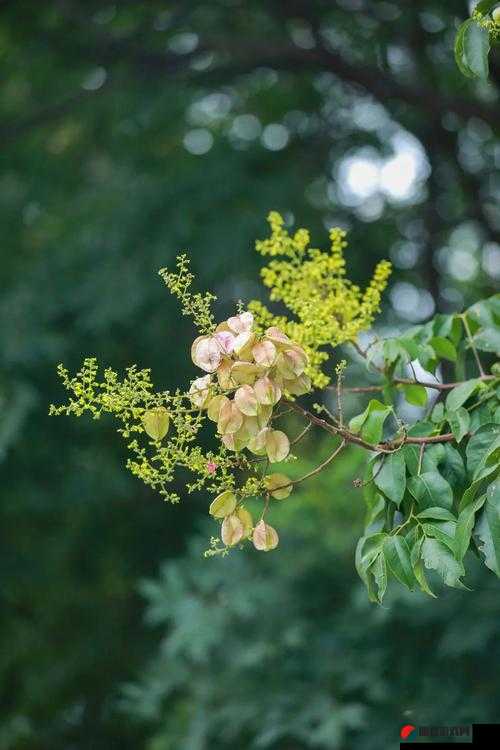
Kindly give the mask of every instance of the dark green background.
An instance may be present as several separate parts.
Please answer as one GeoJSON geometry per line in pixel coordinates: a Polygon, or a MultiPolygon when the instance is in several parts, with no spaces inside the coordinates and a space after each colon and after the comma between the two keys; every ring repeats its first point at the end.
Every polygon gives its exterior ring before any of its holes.
{"type": "MultiPolygon", "coordinates": [[[[361,470],[362,456],[353,451],[287,503],[276,517],[283,544],[272,556],[238,552],[223,560],[204,560],[201,554],[214,527],[206,520],[207,497],[186,497],[181,507],[169,507],[124,470],[125,450],[111,423],[48,418],[48,404],[64,399],[54,369],[61,360],[73,371],[87,354],[118,370],[133,362],[151,367],[159,388],[185,384],[195,373],[187,354],[194,333],[155,273],[188,248],[201,286],[219,294],[218,317],[229,315],[238,299],[257,297],[259,257],[252,251],[253,239],[266,235],[265,215],[273,207],[312,229],[315,243],[326,243],[327,227],[336,222],[350,229],[349,262],[353,279],[365,283],[377,259],[388,257],[396,264],[382,319],[384,326],[408,325],[433,308],[450,312],[498,287],[499,232],[498,60],[493,59],[490,85],[466,81],[455,68],[452,51],[455,28],[468,14],[467,2],[276,1],[167,2],[156,0],[26,2],[0,3],[0,213],[1,223],[0,438],[1,496],[0,750],[93,750],[358,749],[396,746],[401,724],[449,724],[498,720],[500,587],[492,574],[469,575],[472,592],[445,591],[436,602],[396,590],[383,608],[369,604],[354,571],[353,548],[362,524],[362,500],[350,482],[361,470]],[[349,200],[343,186],[343,160],[364,149],[369,158],[390,159],[394,134],[405,132],[419,141],[424,169],[415,191],[401,202],[378,193],[349,200]],[[190,144],[212,138],[213,146],[204,154],[189,153],[190,144]],[[284,148],[270,150],[276,132],[289,138],[284,148]]],[[[311,437],[303,463],[309,466],[326,447],[311,437]]]]}

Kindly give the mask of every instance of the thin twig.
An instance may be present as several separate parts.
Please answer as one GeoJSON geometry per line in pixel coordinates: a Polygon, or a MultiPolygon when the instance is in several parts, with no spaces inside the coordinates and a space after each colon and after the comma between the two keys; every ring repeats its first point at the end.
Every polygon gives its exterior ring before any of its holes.
{"type": "Polygon", "coordinates": [[[418,464],[417,475],[420,476],[421,472],[424,453],[426,445],[424,441],[421,445],[419,455],[419,460],[418,464]]]}
{"type": "MultiPolygon", "coordinates": [[[[391,383],[398,385],[420,385],[429,388],[439,390],[450,390],[467,381],[460,381],[448,383],[430,382],[423,381],[406,378],[392,378],[391,383]]],[[[379,392],[383,391],[386,386],[384,385],[373,385],[371,386],[342,388],[345,393],[366,393],[379,392]]],[[[488,375],[483,373],[479,379],[483,381],[487,381],[495,379],[495,375],[488,375]]],[[[333,390],[337,387],[332,385],[325,387],[329,390],[333,390]]]]}
{"type": "Polygon", "coordinates": [[[331,454],[320,464],[312,470],[296,480],[290,480],[287,483],[277,487],[273,487],[272,492],[289,487],[289,486],[298,484],[316,475],[326,468],[339,454],[346,444],[347,442],[344,438],[335,451],[331,454]]]}
{"type": "Polygon", "coordinates": [[[479,357],[478,352],[474,343],[472,335],[467,319],[466,313],[464,313],[459,316],[463,321],[467,336],[477,364],[481,377],[483,378],[485,377],[485,373],[483,369],[482,364],[479,357]]]}
{"type": "Polygon", "coordinates": [[[400,450],[403,445],[408,444],[414,444],[452,442],[455,438],[453,433],[423,437],[415,437],[404,435],[402,439],[374,444],[369,443],[346,429],[342,429],[313,414],[296,402],[289,402],[292,408],[313,423],[331,434],[340,436],[350,443],[371,451],[383,453],[392,453],[400,450]]]}
{"type": "Polygon", "coordinates": [[[309,422],[304,429],[300,432],[298,436],[290,442],[290,445],[294,445],[298,443],[307,433],[311,428],[313,423],[309,422]]]}
{"type": "Polygon", "coordinates": [[[298,479],[294,479],[291,484],[299,484],[307,479],[314,476],[328,466],[339,454],[346,444],[347,440],[342,440],[339,446],[334,450],[332,454],[321,463],[314,469],[298,479]]]}

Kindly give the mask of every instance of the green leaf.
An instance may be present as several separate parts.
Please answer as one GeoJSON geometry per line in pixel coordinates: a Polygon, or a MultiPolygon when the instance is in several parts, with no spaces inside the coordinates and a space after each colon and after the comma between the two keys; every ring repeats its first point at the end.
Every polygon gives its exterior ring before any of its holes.
{"type": "Polygon", "coordinates": [[[421,385],[415,384],[416,385],[404,385],[403,388],[404,395],[407,402],[413,405],[421,407],[425,406],[427,403],[427,391],[425,387],[421,385]]]}
{"type": "Polygon", "coordinates": [[[436,336],[430,340],[430,344],[436,353],[441,359],[445,359],[454,362],[457,360],[457,352],[455,347],[453,343],[444,337],[436,336]]]}
{"type": "Polygon", "coordinates": [[[399,338],[399,343],[405,350],[409,356],[410,361],[418,359],[419,349],[419,345],[415,339],[408,335],[406,335],[399,338]]]}
{"type": "Polygon", "coordinates": [[[451,510],[453,503],[453,495],[451,487],[445,479],[436,471],[430,471],[417,476],[411,477],[408,481],[408,488],[410,492],[417,501],[419,505],[423,510],[431,507],[440,507],[451,510]]]}
{"type": "Polygon", "coordinates": [[[420,346],[418,359],[422,366],[426,371],[434,373],[436,369],[438,362],[433,348],[429,344],[425,344],[420,346]]]}
{"type": "Polygon", "coordinates": [[[388,566],[391,572],[400,582],[411,590],[414,588],[415,580],[410,558],[410,551],[407,543],[404,537],[395,535],[387,537],[383,546],[384,555],[388,566]]]}
{"type": "Polygon", "coordinates": [[[487,15],[493,7],[497,5],[498,0],[481,0],[477,4],[474,9],[483,15],[487,15]]]}
{"type": "Polygon", "coordinates": [[[385,339],[383,346],[383,354],[384,358],[388,364],[392,364],[398,361],[399,359],[405,362],[409,362],[409,357],[407,351],[397,339],[385,339]]]}
{"type": "Polygon", "coordinates": [[[485,565],[500,577],[500,482],[496,481],[488,487],[485,506],[474,532],[480,539],[479,547],[485,558],[485,565]]]}
{"type": "Polygon", "coordinates": [[[458,444],[468,432],[470,425],[470,413],[463,407],[458,407],[458,409],[446,414],[446,417],[450,426],[451,431],[453,434],[458,444]]]}
{"type": "Polygon", "coordinates": [[[490,328],[486,329],[482,329],[473,336],[473,341],[476,348],[482,351],[490,352],[500,354],[500,330],[495,328],[490,328]]]}
{"type": "Polygon", "coordinates": [[[370,535],[361,537],[356,547],[355,564],[356,569],[360,577],[365,584],[370,601],[378,602],[378,596],[374,587],[374,577],[370,568],[382,550],[384,541],[387,537],[387,534],[377,533],[370,535]]]}
{"type": "Polygon", "coordinates": [[[431,590],[426,578],[421,557],[421,550],[424,538],[420,537],[415,543],[411,549],[411,561],[415,577],[419,584],[423,592],[434,598],[437,596],[431,590]]]}
{"type": "Polygon", "coordinates": [[[434,407],[431,414],[431,418],[433,422],[438,423],[442,422],[444,419],[444,405],[442,402],[438,402],[434,407]]]}
{"type": "Polygon", "coordinates": [[[500,448],[500,426],[493,425],[480,429],[470,440],[466,448],[467,466],[468,473],[475,479],[493,453],[500,448]]]}
{"type": "Polygon", "coordinates": [[[367,532],[374,532],[380,530],[370,527],[377,522],[383,523],[382,515],[385,509],[386,501],[382,494],[378,490],[373,480],[373,472],[375,461],[371,460],[368,464],[365,474],[365,482],[363,490],[363,494],[366,505],[365,527],[367,532]]]}
{"type": "Polygon", "coordinates": [[[492,474],[497,473],[499,468],[497,464],[493,463],[489,465],[486,465],[480,470],[472,483],[464,493],[459,505],[459,510],[461,511],[470,505],[474,500],[477,494],[487,481],[485,480],[490,478],[492,474]]]}
{"type": "Polygon", "coordinates": [[[426,437],[432,435],[435,431],[435,425],[430,422],[417,422],[408,429],[408,435],[412,437],[426,437]]]}
{"type": "Polygon", "coordinates": [[[375,399],[372,399],[363,413],[352,418],[349,424],[350,430],[355,433],[360,433],[362,438],[367,442],[373,444],[379,443],[382,437],[384,423],[386,419],[392,411],[392,407],[386,405],[375,399]]]}
{"type": "Polygon", "coordinates": [[[443,455],[439,458],[438,465],[439,472],[446,481],[450,484],[453,489],[454,493],[460,493],[466,483],[466,472],[464,463],[460,452],[449,443],[446,443],[442,446],[443,450],[443,455]]]}
{"type": "Polygon", "coordinates": [[[432,321],[432,331],[434,336],[450,339],[455,346],[459,343],[462,336],[462,323],[460,318],[456,315],[449,315],[437,314],[432,321]]]}
{"type": "Polygon", "coordinates": [[[483,506],[486,500],[486,494],[484,494],[466,507],[460,513],[458,519],[455,536],[456,552],[457,559],[462,561],[469,547],[473,528],[477,511],[483,506]]]}
{"type": "Polygon", "coordinates": [[[464,382],[452,389],[449,393],[446,399],[446,408],[447,412],[453,412],[464,404],[477,389],[482,382],[476,378],[464,382]]]}
{"type": "Polygon", "coordinates": [[[457,520],[454,515],[444,508],[433,506],[435,507],[430,507],[418,513],[416,517],[422,519],[431,519],[445,521],[449,521],[456,522],[457,520]]]}
{"type": "Polygon", "coordinates": [[[383,460],[383,466],[377,474],[374,480],[377,487],[393,502],[399,507],[405,492],[406,486],[406,467],[404,457],[400,450],[396,452],[388,455],[383,460]]]}
{"type": "Polygon", "coordinates": [[[448,522],[443,524],[429,523],[422,523],[422,529],[425,535],[436,539],[448,547],[456,558],[456,545],[455,541],[456,521],[452,522],[454,523],[448,522]],[[448,533],[449,530],[452,533],[448,533]]]}
{"type": "Polygon", "coordinates": [[[456,64],[463,75],[467,77],[474,77],[474,75],[468,66],[464,52],[464,39],[467,28],[474,23],[470,18],[461,24],[457,32],[455,39],[454,51],[456,64]]]}
{"type": "Polygon", "coordinates": [[[463,36],[463,58],[465,66],[469,69],[474,76],[487,81],[489,72],[488,65],[488,56],[490,47],[488,30],[474,22],[465,28],[463,36]]]}
{"type": "Polygon", "coordinates": [[[378,596],[378,602],[381,603],[386,592],[387,586],[387,567],[384,555],[380,553],[372,564],[371,569],[377,586],[378,596]]]}
{"type": "Polygon", "coordinates": [[[464,588],[463,583],[459,580],[465,573],[464,568],[461,562],[457,560],[447,546],[437,539],[430,538],[426,538],[422,545],[422,557],[426,568],[436,570],[443,580],[446,585],[459,588],[464,588]]]}

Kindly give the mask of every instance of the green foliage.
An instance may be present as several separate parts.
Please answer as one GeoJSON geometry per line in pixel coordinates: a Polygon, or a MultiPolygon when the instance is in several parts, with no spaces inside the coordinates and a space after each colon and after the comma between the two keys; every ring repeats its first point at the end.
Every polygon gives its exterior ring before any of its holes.
{"type": "Polygon", "coordinates": [[[467,77],[487,80],[489,73],[488,58],[491,46],[499,44],[500,36],[500,18],[497,8],[497,0],[484,0],[476,5],[471,17],[460,25],[455,40],[455,60],[461,72],[467,77]]]}
{"type": "MultiPolygon", "coordinates": [[[[441,400],[434,403],[421,423],[416,422],[390,454],[379,453],[369,464],[365,484],[368,513],[365,534],[361,542],[358,569],[372,599],[380,602],[386,587],[381,560],[385,560],[389,572],[410,590],[417,586],[431,594],[423,569],[434,570],[447,586],[460,587],[465,573],[463,562],[467,550],[480,553],[487,567],[497,572],[495,549],[499,542],[495,505],[500,467],[500,382],[497,375],[485,375],[478,351],[491,351],[488,342],[495,340],[500,327],[500,295],[479,303],[459,316],[440,316],[392,341],[390,348],[387,341],[374,344],[368,361],[382,373],[391,373],[390,379],[406,393],[406,379],[398,375],[398,367],[410,365],[413,371],[418,362],[425,369],[435,371],[451,358],[457,369],[468,356],[482,374],[457,384],[442,385],[437,381],[427,381],[428,388],[435,386],[441,400]],[[484,542],[478,546],[474,540],[478,534],[484,542]],[[384,586],[375,588],[382,575],[384,586]],[[368,544],[371,554],[364,554],[368,544]]],[[[366,411],[353,421],[365,419],[366,411]]]]}

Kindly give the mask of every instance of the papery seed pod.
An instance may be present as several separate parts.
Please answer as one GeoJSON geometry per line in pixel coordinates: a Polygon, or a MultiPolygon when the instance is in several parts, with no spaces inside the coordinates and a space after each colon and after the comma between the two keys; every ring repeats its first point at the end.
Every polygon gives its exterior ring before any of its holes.
{"type": "Polygon", "coordinates": [[[264,484],[270,495],[274,498],[279,500],[287,498],[291,493],[294,485],[286,475],[278,473],[274,473],[264,477],[264,484]]]}
{"type": "Polygon", "coordinates": [[[273,407],[269,405],[259,405],[259,408],[257,416],[257,421],[260,429],[261,429],[267,426],[271,418],[273,410],[273,407]]]}
{"type": "Polygon", "coordinates": [[[217,369],[216,373],[219,384],[222,389],[229,389],[233,388],[235,384],[231,377],[231,371],[233,364],[232,360],[228,358],[224,358],[217,369]]]}
{"type": "Polygon", "coordinates": [[[244,416],[242,425],[238,431],[234,435],[236,441],[243,447],[247,447],[248,443],[256,436],[261,429],[257,421],[257,417],[249,416],[244,416]]]}
{"type": "Polygon", "coordinates": [[[285,380],[283,383],[283,389],[292,395],[298,396],[303,395],[311,391],[311,381],[308,375],[304,373],[296,378],[292,380],[285,380]]]}
{"type": "Polygon", "coordinates": [[[248,538],[252,535],[253,529],[253,519],[249,511],[245,507],[240,507],[236,512],[237,516],[243,525],[244,530],[243,533],[243,538],[248,538]]]}
{"type": "Polygon", "coordinates": [[[168,432],[170,419],[167,409],[161,405],[148,410],[142,415],[142,422],[146,433],[154,440],[161,440],[168,432]]]}
{"type": "Polygon", "coordinates": [[[209,336],[203,336],[197,338],[193,343],[191,350],[192,358],[194,364],[205,371],[210,373],[215,371],[221,362],[222,356],[221,350],[216,338],[209,336]]]}
{"type": "Polygon", "coordinates": [[[231,331],[237,334],[243,333],[251,330],[253,326],[254,319],[252,313],[249,312],[245,312],[233,317],[230,317],[227,321],[228,326],[231,331]]]}
{"type": "Polygon", "coordinates": [[[229,450],[237,452],[241,452],[247,445],[248,439],[245,437],[243,440],[239,435],[240,431],[237,433],[229,433],[221,436],[221,440],[225,447],[229,450]]]}
{"type": "Polygon", "coordinates": [[[270,341],[274,344],[280,349],[287,345],[292,343],[288,336],[278,328],[274,326],[267,328],[265,334],[265,338],[270,341]]]}
{"type": "Polygon", "coordinates": [[[266,440],[268,435],[271,431],[268,427],[264,427],[264,428],[248,442],[247,448],[253,453],[257,455],[265,455],[266,451],[266,440]]]}
{"type": "Polygon", "coordinates": [[[242,414],[234,402],[229,400],[222,405],[219,413],[218,426],[218,430],[220,434],[236,433],[242,425],[243,421],[243,416],[242,414]]]}
{"type": "Polygon", "coordinates": [[[222,353],[227,355],[232,353],[235,347],[236,338],[234,334],[229,331],[221,331],[215,333],[214,337],[217,341],[222,352],[222,353]]]}
{"type": "Polygon", "coordinates": [[[292,379],[296,377],[296,374],[294,370],[293,362],[289,356],[284,350],[278,354],[276,361],[276,369],[280,376],[284,379],[292,379]]]}
{"type": "Polygon", "coordinates": [[[255,334],[251,332],[247,332],[240,334],[236,337],[235,348],[235,353],[240,361],[253,362],[253,357],[252,350],[256,340],[255,334]]]}
{"type": "Polygon", "coordinates": [[[238,388],[235,393],[234,398],[236,404],[242,413],[248,416],[256,416],[258,411],[258,402],[253,387],[247,384],[238,388]]]}
{"type": "Polygon", "coordinates": [[[253,543],[255,548],[260,551],[269,551],[277,547],[279,542],[279,538],[275,529],[261,520],[255,527],[253,534],[253,543]]]}
{"type": "Polygon", "coordinates": [[[263,367],[270,368],[274,363],[277,356],[277,351],[275,345],[270,341],[263,340],[253,346],[252,353],[256,363],[263,367]]]}
{"type": "Polygon", "coordinates": [[[270,462],[272,463],[279,462],[285,459],[289,455],[290,446],[288,438],[284,432],[277,430],[269,430],[269,431],[265,439],[265,449],[270,462]]]}
{"type": "Polygon", "coordinates": [[[281,389],[267,376],[265,376],[260,378],[255,382],[254,387],[255,394],[259,403],[265,405],[274,405],[281,399],[281,389]]]}
{"type": "Polygon", "coordinates": [[[211,395],[210,389],[211,383],[211,375],[207,375],[203,377],[195,379],[191,384],[188,395],[193,405],[201,409],[207,405],[211,395]]]}
{"type": "Polygon", "coordinates": [[[245,446],[240,447],[234,433],[229,433],[221,436],[221,440],[225,447],[229,450],[233,451],[237,451],[241,450],[245,446]]]}
{"type": "Polygon", "coordinates": [[[209,507],[209,513],[215,518],[224,518],[229,515],[235,510],[237,502],[235,494],[230,490],[226,490],[219,494],[212,502],[209,507]]]}
{"type": "Polygon", "coordinates": [[[307,366],[307,357],[303,350],[295,349],[286,349],[278,355],[276,362],[276,366],[279,372],[287,379],[292,379],[302,374],[307,366]]]}
{"type": "Polygon", "coordinates": [[[234,363],[231,369],[231,377],[236,384],[248,384],[252,385],[254,383],[260,372],[258,366],[253,363],[238,361],[234,363]]]}
{"type": "Polygon", "coordinates": [[[244,526],[241,520],[236,514],[231,514],[224,518],[221,529],[221,537],[224,544],[228,546],[232,546],[238,543],[244,537],[244,526]]]}
{"type": "Polygon", "coordinates": [[[224,395],[219,394],[211,398],[207,405],[207,414],[209,419],[217,423],[219,419],[221,409],[223,405],[229,402],[229,399],[224,395]]]}

